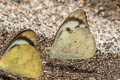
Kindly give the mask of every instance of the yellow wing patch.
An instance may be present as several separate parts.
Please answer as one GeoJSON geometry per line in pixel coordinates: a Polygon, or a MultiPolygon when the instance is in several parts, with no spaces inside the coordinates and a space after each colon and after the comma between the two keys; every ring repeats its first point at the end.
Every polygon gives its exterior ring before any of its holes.
{"type": "Polygon", "coordinates": [[[36,46],[36,44],[37,40],[35,32],[34,32],[30,30],[30,31],[25,32],[20,35],[21,36],[26,37],[32,41],[33,41],[36,46]]]}
{"type": "Polygon", "coordinates": [[[96,46],[94,37],[90,31],[89,26],[88,27],[86,16],[85,11],[82,10],[82,9],[78,9],[80,10],[77,10],[73,12],[68,16],[60,27],[58,31],[54,41],[50,52],[50,56],[51,58],[68,59],[84,59],[92,57],[95,54],[96,50],[96,46]]]}
{"type": "Polygon", "coordinates": [[[42,73],[42,60],[41,60],[39,52],[38,52],[34,46],[30,44],[30,43],[32,43],[33,41],[33,44],[36,43],[36,35],[33,31],[29,30],[25,30],[27,31],[24,31],[16,36],[15,38],[16,39],[12,41],[8,48],[9,48],[6,53],[4,53],[0,60],[0,68],[8,72],[18,75],[20,75],[24,77],[35,78],[40,77],[42,73]],[[29,41],[32,41],[30,42],[29,44],[29,41]]]}

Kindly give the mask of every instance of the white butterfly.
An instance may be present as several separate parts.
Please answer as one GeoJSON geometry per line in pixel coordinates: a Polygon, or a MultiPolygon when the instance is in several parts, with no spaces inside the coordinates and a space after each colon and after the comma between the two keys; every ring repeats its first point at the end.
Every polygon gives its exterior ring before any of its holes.
{"type": "Polygon", "coordinates": [[[51,58],[68,59],[84,59],[92,57],[95,54],[96,50],[96,45],[95,40],[89,28],[87,21],[86,13],[82,9],[78,9],[80,10],[77,10],[73,12],[68,16],[60,27],[55,37],[55,39],[53,43],[52,47],[50,51],[50,56],[51,58]]]}

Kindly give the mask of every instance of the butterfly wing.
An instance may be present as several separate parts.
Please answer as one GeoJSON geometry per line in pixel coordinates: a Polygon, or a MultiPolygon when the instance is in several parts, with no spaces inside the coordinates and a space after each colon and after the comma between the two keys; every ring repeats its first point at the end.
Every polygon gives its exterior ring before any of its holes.
{"type": "Polygon", "coordinates": [[[42,72],[42,61],[40,57],[39,53],[36,49],[34,45],[36,44],[36,35],[33,31],[29,30],[27,30],[22,32],[16,36],[8,47],[5,51],[5,52],[1,58],[0,61],[0,68],[4,70],[18,75],[22,75],[24,77],[29,77],[33,78],[40,77],[42,72]]]}
{"type": "Polygon", "coordinates": [[[96,47],[95,40],[91,32],[90,31],[89,27],[87,23],[86,15],[85,11],[84,11],[80,9],[78,10],[77,10],[73,12],[68,16],[60,27],[58,31],[53,44],[51,50],[50,54],[51,58],[68,59],[84,59],[92,57],[95,53],[96,51],[96,47]]]}

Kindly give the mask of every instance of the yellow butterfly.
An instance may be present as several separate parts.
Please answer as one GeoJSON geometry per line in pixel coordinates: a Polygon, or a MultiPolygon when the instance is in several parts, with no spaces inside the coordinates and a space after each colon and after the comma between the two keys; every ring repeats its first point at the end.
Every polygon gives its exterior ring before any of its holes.
{"type": "Polygon", "coordinates": [[[73,12],[68,16],[60,27],[55,37],[55,39],[52,46],[50,53],[50,57],[52,58],[67,59],[84,59],[92,57],[95,54],[96,50],[96,45],[95,40],[89,28],[87,21],[86,13],[82,9],[78,9],[80,10],[77,10],[73,12]]]}
{"type": "Polygon", "coordinates": [[[26,30],[22,32],[17,35],[12,41],[8,47],[5,51],[3,55],[0,60],[0,69],[1,69],[8,72],[15,74],[20,75],[24,77],[36,78],[41,76],[42,72],[42,60],[41,60],[39,52],[37,51],[35,47],[36,43],[37,39],[36,41],[36,36],[35,32],[34,32],[31,30],[26,30]]]}

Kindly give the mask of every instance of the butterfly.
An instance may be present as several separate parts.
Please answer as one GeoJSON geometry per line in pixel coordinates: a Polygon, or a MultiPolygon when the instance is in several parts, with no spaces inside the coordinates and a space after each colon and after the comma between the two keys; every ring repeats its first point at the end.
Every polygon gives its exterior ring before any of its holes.
{"type": "Polygon", "coordinates": [[[20,75],[24,77],[35,78],[40,77],[42,73],[42,61],[40,57],[40,55],[36,48],[35,47],[37,41],[35,32],[31,30],[25,30],[23,31],[16,36],[11,42],[8,47],[5,51],[1,57],[0,62],[0,69],[1,69],[8,72],[18,75],[20,75]]]}
{"type": "Polygon", "coordinates": [[[96,50],[96,46],[95,39],[89,28],[89,26],[87,22],[87,18],[86,13],[84,10],[80,9],[79,9],[75,11],[70,14],[64,21],[57,32],[56,37],[55,35],[54,41],[52,45],[52,47],[50,51],[50,56],[51,58],[66,59],[86,59],[91,57],[95,54],[96,50]]]}

